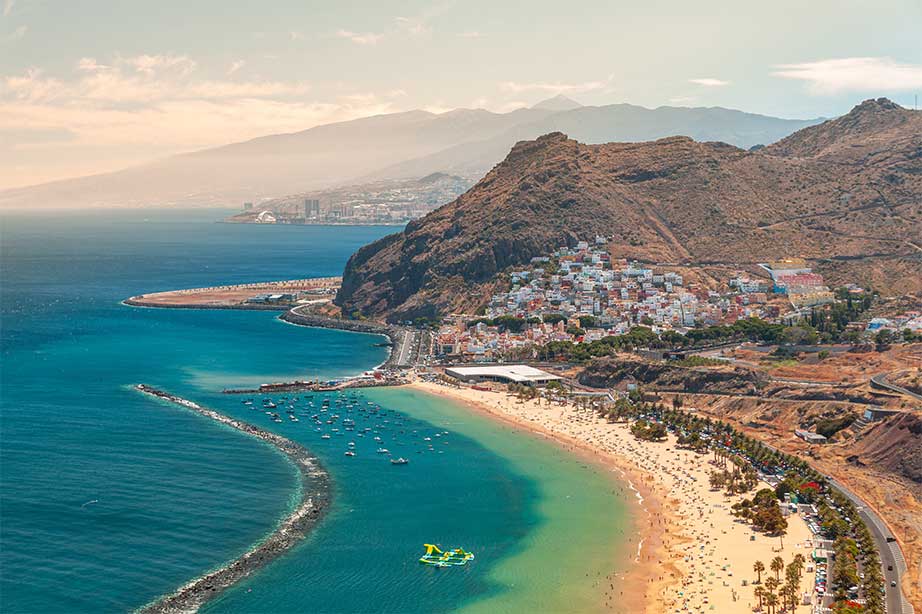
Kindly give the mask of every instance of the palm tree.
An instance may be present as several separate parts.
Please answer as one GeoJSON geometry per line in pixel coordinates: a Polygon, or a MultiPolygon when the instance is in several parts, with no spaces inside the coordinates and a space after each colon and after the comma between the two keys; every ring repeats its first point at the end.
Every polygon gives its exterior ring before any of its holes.
{"type": "Polygon", "coordinates": [[[775,608],[779,605],[779,600],[777,596],[773,593],[769,593],[765,598],[764,603],[768,608],[770,613],[774,614],[775,608]]]}
{"type": "Polygon", "coordinates": [[[760,561],[756,561],[754,564],[753,569],[757,574],[757,584],[761,584],[761,573],[765,571],[765,565],[760,561]]]}
{"type": "Polygon", "coordinates": [[[788,584],[784,587],[783,592],[786,600],[789,604],[792,611],[796,610],[799,587],[793,584],[788,584]]]}
{"type": "Polygon", "coordinates": [[[796,569],[797,569],[799,578],[800,576],[801,578],[804,570],[805,560],[804,555],[798,552],[795,556],[793,561],[796,569]]]}
{"type": "Polygon", "coordinates": [[[785,565],[783,560],[780,556],[776,556],[770,563],[770,569],[775,573],[776,579],[780,580],[780,572],[784,570],[785,565]]]}
{"type": "Polygon", "coordinates": [[[754,592],[755,596],[759,599],[759,604],[758,608],[761,612],[763,604],[763,596],[765,595],[765,591],[762,586],[756,586],[754,592]]]}
{"type": "Polygon", "coordinates": [[[768,577],[765,582],[765,587],[769,594],[773,594],[775,589],[777,589],[781,582],[777,579],[772,577],[768,577]]]}

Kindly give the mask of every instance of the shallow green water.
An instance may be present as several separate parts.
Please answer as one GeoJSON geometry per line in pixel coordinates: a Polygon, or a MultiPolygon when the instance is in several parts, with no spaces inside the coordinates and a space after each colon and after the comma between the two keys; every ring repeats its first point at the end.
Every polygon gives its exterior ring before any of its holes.
{"type": "Polygon", "coordinates": [[[603,585],[602,578],[614,570],[623,570],[626,551],[625,534],[632,531],[624,488],[602,467],[585,462],[548,441],[474,412],[462,404],[426,393],[405,389],[373,391],[369,396],[389,405],[402,408],[409,415],[429,420],[475,440],[486,449],[505,458],[511,469],[535,484],[533,521],[528,532],[509,554],[491,566],[488,578],[499,590],[472,600],[463,607],[464,612],[591,611],[598,607],[603,585]]]}

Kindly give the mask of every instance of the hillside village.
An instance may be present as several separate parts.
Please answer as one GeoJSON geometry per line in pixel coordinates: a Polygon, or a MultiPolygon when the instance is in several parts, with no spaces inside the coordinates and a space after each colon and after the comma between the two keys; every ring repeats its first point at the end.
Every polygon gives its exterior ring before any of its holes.
{"type": "MultiPolygon", "coordinates": [[[[509,290],[492,296],[482,317],[456,315],[446,318],[435,338],[435,354],[445,356],[456,356],[472,360],[491,360],[534,346],[540,347],[553,342],[590,343],[611,336],[624,335],[636,327],[647,327],[654,333],[669,336],[669,330],[680,335],[701,327],[728,326],[745,319],[756,318],[767,322],[790,323],[809,317],[812,308],[833,304],[837,297],[826,285],[821,275],[813,272],[802,259],[792,258],[760,265],[769,279],[738,273],[717,290],[700,283],[690,283],[678,272],[623,259],[612,259],[608,251],[608,238],[599,236],[593,242],[579,241],[574,248],[563,246],[548,255],[533,258],[529,267],[512,271],[509,275],[509,290]]],[[[922,319],[910,315],[898,321],[907,327],[922,327],[922,319]]],[[[847,295],[862,296],[865,290],[853,285],[839,290],[847,295]]],[[[884,326],[884,319],[876,319],[872,327],[884,326]]]]}

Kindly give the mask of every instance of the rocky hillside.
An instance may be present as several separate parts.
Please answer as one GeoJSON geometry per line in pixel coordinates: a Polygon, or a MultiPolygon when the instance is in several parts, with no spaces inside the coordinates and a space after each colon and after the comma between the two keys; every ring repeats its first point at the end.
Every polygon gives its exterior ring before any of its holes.
{"type": "Polygon", "coordinates": [[[766,378],[751,370],[729,366],[717,368],[697,369],[662,363],[654,363],[628,357],[621,356],[615,359],[605,358],[592,361],[578,376],[579,382],[584,385],[600,389],[617,387],[628,382],[651,387],[658,390],[695,393],[756,394],[766,385],[766,378]]]}
{"type": "Polygon", "coordinates": [[[395,320],[477,308],[495,287],[497,274],[566,243],[599,235],[612,236],[612,255],[655,262],[681,264],[747,264],[785,256],[802,255],[835,281],[872,282],[878,290],[906,292],[922,290],[922,114],[883,99],[862,103],[847,115],[800,131],[772,146],[751,152],[720,142],[697,142],[681,135],[650,142],[584,145],[559,132],[515,144],[505,159],[467,193],[397,233],[359,250],[348,262],[337,302],[346,314],[395,320]]]}
{"type": "Polygon", "coordinates": [[[918,484],[922,484],[922,419],[916,414],[908,412],[892,416],[870,429],[868,433],[859,440],[852,450],[854,460],[874,464],[894,473],[904,476],[918,484]]]}

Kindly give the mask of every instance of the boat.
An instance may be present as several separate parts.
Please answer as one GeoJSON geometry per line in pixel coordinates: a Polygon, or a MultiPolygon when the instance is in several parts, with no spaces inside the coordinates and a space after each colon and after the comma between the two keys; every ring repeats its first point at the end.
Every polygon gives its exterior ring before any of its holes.
{"type": "Polygon", "coordinates": [[[457,548],[446,552],[441,551],[436,545],[430,544],[423,544],[427,551],[419,560],[420,563],[436,567],[463,566],[475,558],[473,553],[467,552],[461,548],[457,548]]]}
{"type": "Polygon", "coordinates": [[[393,465],[405,465],[409,463],[409,460],[402,457],[401,457],[397,459],[390,459],[390,463],[393,465]]]}
{"type": "Polygon", "coordinates": [[[332,437],[328,434],[324,434],[320,437],[323,439],[329,439],[332,437]]]}
{"type": "Polygon", "coordinates": [[[388,454],[391,452],[385,448],[378,448],[376,452],[379,454],[388,454]]]}
{"type": "Polygon", "coordinates": [[[355,452],[351,450],[349,450],[345,452],[345,456],[355,456],[355,452]]]}

